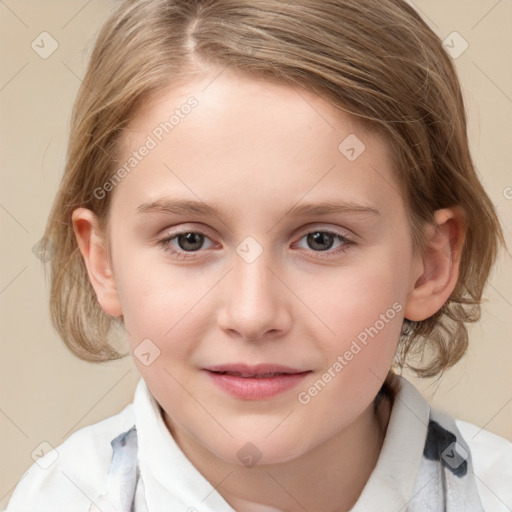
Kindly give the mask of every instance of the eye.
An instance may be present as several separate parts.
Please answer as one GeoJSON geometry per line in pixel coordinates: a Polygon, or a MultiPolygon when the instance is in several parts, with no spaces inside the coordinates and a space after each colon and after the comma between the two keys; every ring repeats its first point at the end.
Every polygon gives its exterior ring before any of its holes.
{"type": "Polygon", "coordinates": [[[162,246],[165,252],[170,254],[180,259],[193,259],[197,257],[192,254],[186,254],[196,252],[203,247],[204,241],[210,239],[203,232],[197,231],[191,231],[190,230],[176,233],[171,236],[168,236],[158,241],[158,244],[162,246]],[[177,244],[179,250],[175,249],[177,244]],[[172,244],[176,241],[176,245],[172,244]]]}
{"type": "MultiPolygon", "coordinates": [[[[203,249],[206,240],[210,240],[206,234],[200,231],[195,231],[189,230],[175,233],[167,236],[157,242],[165,252],[179,259],[193,259],[197,258],[196,253],[203,249]]],[[[314,257],[321,258],[332,257],[340,253],[347,252],[355,243],[354,241],[343,234],[330,230],[322,230],[318,229],[305,233],[299,241],[305,240],[311,250],[316,253],[328,253],[325,255],[319,255],[314,257]],[[334,246],[337,240],[340,244],[334,251],[329,250],[334,246]]]]}
{"type": "Polygon", "coordinates": [[[353,240],[342,234],[331,230],[317,230],[307,232],[299,241],[305,240],[307,245],[315,252],[323,253],[329,251],[327,256],[314,256],[323,258],[327,257],[331,257],[334,255],[348,251],[355,243],[353,240]],[[330,251],[337,240],[341,243],[336,250],[330,251]]]}

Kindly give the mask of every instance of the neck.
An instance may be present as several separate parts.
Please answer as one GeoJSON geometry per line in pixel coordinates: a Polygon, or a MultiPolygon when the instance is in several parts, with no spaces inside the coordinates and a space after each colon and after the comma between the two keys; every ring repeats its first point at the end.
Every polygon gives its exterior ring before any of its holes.
{"type": "Polygon", "coordinates": [[[292,460],[276,464],[254,466],[249,468],[239,464],[233,464],[216,456],[174,425],[164,412],[165,422],[179,446],[192,463],[213,486],[231,507],[239,512],[278,512],[284,510],[291,512],[310,510],[317,512],[347,512],[354,506],[378,460],[391,412],[391,402],[384,398],[379,404],[375,415],[373,403],[349,426],[313,449],[292,460]]]}

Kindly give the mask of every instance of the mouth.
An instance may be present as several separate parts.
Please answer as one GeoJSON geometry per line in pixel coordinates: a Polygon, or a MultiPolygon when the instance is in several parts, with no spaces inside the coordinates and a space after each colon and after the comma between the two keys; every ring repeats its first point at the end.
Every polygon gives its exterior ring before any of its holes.
{"type": "Polygon", "coordinates": [[[236,372],[228,371],[230,372],[224,371],[221,372],[217,371],[212,372],[222,375],[226,375],[247,378],[268,378],[277,376],[282,375],[294,375],[297,373],[278,372],[258,373],[260,374],[252,373],[246,373],[236,372]]]}
{"type": "Polygon", "coordinates": [[[250,366],[245,364],[229,364],[227,365],[221,365],[205,368],[205,370],[213,381],[220,389],[237,398],[247,400],[263,400],[284,392],[291,389],[304,379],[305,376],[312,371],[272,364],[262,364],[254,366],[250,366]]]}

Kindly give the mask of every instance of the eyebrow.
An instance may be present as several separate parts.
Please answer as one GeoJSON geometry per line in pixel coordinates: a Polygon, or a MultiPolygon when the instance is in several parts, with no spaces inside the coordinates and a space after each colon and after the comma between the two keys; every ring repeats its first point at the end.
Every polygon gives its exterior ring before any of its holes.
{"type": "MultiPolygon", "coordinates": [[[[137,214],[150,213],[160,213],[174,215],[193,214],[220,218],[226,213],[212,206],[200,201],[185,200],[160,199],[155,201],[141,204],[137,209],[137,214]]],[[[338,202],[328,201],[326,202],[297,204],[281,212],[281,217],[292,216],[313,216],[340,213],[350,213],[380,215],[380,212],[372,206],[359,203],[352,201],[338,202]]]]}

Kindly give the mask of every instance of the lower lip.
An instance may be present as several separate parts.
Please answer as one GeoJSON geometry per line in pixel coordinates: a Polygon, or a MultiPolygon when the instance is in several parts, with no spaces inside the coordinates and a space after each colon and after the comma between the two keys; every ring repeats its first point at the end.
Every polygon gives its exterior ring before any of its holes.
{"type": "Polygon", "coordinates": [[[242,377],[218,373],[213,372],[206,370],[211,379],[222,389],[235,397],[248,400],[261,400],[275,396],[288,390],[300,384],[309,372],[305,372],[294,374],[287,374],[277,375],[273,377],[260,378],[250,377],[242,377]]]}

